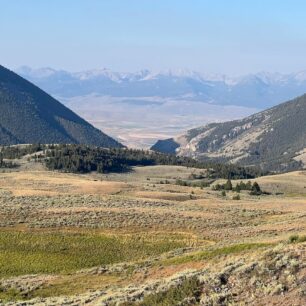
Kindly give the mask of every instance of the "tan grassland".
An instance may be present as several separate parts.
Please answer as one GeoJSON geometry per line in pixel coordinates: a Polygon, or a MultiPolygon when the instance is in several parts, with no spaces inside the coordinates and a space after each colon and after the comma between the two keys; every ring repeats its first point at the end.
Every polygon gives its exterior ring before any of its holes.
{"type": "Polygon", "coordinates": [[[176,185],[176,179],[191,180],[191,174],[198,173],[204,170],[173,166],[136,167],[131,172],[120,174],[96,174],[82,175],[47,171],[41,167],[33,168],[29,165],[20,169],[6,170],[0,173],[0,304],[15,305],[124,305],[306,305],[306,171],[301,171],[263,177],[256,179],[262,189],[270,194],[254,196],[245,191],[240,192],[240,200],[232,200],[236,192],[228,191],[225,196],[209,187],[201,188],[176,185]]]}

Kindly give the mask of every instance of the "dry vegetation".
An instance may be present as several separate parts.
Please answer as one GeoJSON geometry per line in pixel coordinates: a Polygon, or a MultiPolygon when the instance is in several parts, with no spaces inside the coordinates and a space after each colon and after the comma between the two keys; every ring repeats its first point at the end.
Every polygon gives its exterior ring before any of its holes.
{"type": "Polygon", "coordinates": [[[14,305],[23,299],[23,305],[116,305],[236,305],[306,305],[306,238],[306,172],[295,172],[256,179],[264,191],[270,191],[271,195],[252,196],[242,190],[239,200],[233,200],[234,192],[226,192],[225,196],[209,187],[202,188],[175,185],[177,179],[192,180],[191,174],[200,174],[201,170],[174,166],[139,167],[128,173],[101,175],[77,175],[46,171],[42,168],[25,163],[19,168],[0,173],[0,298],[3,304],[14,305]]]}

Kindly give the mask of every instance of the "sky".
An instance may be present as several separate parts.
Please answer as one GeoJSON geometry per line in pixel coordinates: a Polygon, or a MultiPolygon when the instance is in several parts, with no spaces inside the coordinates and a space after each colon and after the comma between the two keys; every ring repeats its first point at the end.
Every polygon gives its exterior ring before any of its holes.
{"type": "Polygon", "coordinates": [[[263,71],[287,73],[306,69],[306,1],[301,0],[122,0],[0,0],[0,64],[13,69],[25,65],[35,68],[42,67],[78,71],[105,67],[117,71],[135,71],[143,69],[157,70],[174,69],[188,69],[210,74],[219,74],[238,75],[263,71]]]}

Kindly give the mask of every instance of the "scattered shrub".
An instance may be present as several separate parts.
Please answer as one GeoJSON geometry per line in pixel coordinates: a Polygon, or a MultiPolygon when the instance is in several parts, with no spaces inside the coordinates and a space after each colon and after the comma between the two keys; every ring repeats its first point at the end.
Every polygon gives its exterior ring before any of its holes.
{"type": "Polygon", "coordinates": [[[291,243],[301,243],[306,241],[306,236],[300,236],[296,234],[293,235],[292,235],[288,238],[288,242],[291,243]]]}
{"type": "Polygon", "coordinates": [[[239,194],[235,195],[234,195],[232,199],[235,200],[240,200],[241,199],[239,194]]]}
{"type": "Polygon", "coordinates": [[[252,184],[252,188],[250,194],[251,195],[261,195],[262,193],[262,191],[258,183],[256,182],[254,182],[253,186],[252,184]]]}
{"type": "Polygon", "coordinates": [[[141,306],[164,305],[179,305],[182,301],[192,297],[198,302],[201,294],[200,287],[200,282],[196,277],[192,277],[192,278],[184,280],[180,285],[172,287],[166,291],[162,292],[158,292],[158,293],[145,296],[142,302],[135,304],[141,306]]]}

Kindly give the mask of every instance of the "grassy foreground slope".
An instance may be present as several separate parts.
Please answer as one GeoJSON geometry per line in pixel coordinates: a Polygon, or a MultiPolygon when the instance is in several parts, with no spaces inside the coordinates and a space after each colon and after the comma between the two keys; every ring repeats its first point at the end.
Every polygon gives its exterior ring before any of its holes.
{"type": "MultiPolygon", "coordinates": [[[[69,304],[78,305],[174,305],[180,303],[191,305],[226,305],[230,304],[253,305],[305,305],[306,249],[306,221],[305,214],[306,176],[304,171],[266,177],[256,178],[262,189],[271,193],[254,196],[243,190],[239,193],[241,200],[232,200],[237,193],[229,189],[224,196],[220,191],[198,184],[204,169],[189,168],[181,166],[156,166],[134,167],[131,171],[123,173],[96,173],[78,174],[47,171],[42,164],[20,159],[20,168],[4,169],[0,172],[0,298],[3,304],[14,305],[19,301],[27,305],[69,304]],[[191,183],[185,186],[176,184],[179,180],[191,183]]],[[[232,181],[233,185],[240,181],[232,181]]]]}

